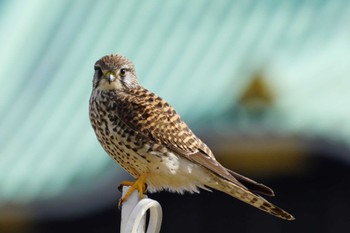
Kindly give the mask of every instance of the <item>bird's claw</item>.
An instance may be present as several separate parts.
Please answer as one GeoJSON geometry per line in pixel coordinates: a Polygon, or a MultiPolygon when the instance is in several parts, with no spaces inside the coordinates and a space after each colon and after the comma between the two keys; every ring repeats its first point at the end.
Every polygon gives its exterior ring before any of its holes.
{"type": "Polygon", "coordinates": [[[141,176],[134,182],[126,181],[121,182],[118,188],[122,193],[123,189],[123,186],[130,186],[125,195],[121,198],[120,199],[118,203],[118,208],[121,209],[122,205],[131,195],[135,190],[137,190],[139,194],[139,198],[142,199],[144,198],[144,194],[147,190],[147,186],[145,182],[145,175],[141,176]]]}

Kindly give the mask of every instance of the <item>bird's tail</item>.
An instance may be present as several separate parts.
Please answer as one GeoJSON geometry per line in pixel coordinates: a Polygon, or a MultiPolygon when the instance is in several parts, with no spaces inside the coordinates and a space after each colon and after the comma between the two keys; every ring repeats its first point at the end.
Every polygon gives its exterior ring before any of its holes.
{"type": "Polygon", "coordinates": [[[280,218],[287,220],[293,220],[295,219],[292,215],[271,203],[266,200],[260,196],[253,193],[243,186],[244,185],[240,186],[220,177],[215,175],[213,182],[206,183],[206,185],[214,189],[216,189],[236,198],[261,210],[280,218]]]}

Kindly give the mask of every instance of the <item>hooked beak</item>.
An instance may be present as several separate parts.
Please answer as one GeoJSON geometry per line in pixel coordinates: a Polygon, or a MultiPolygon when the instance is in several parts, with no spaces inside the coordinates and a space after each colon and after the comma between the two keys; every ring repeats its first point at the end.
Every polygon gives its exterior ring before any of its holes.
{"type": "Polygon", "coordinates": [[[110,83],[114,81],[115,81],[116,77],[112,74],[111,73],[106,75],[108,76],[106,77],[109,82],[110,83]]]}

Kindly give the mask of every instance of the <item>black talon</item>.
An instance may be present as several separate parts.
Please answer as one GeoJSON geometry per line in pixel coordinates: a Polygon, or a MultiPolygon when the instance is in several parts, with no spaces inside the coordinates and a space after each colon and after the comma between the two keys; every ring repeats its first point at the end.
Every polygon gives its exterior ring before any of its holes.
{"type": "Polygon", "coordinates": [[[144,183],[145,188],[144,193],[145,194],[146,194],[148,190],[147,189],[148,187],[146,183],[144,183]]]}
{"type": "Polygon", "coordinates": [[[122,210],[122,205],[123,207],[122,203],[123,205],[122,201],[122,197],[121,197],[118,202],[118,209],[121,210],[122,210]]]}

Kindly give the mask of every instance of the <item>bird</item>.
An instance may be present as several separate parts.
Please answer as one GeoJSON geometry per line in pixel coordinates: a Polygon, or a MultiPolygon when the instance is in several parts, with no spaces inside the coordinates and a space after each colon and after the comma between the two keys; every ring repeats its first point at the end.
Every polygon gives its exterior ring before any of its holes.
{"type": "Polygon", "coordinates": [[[260,195],[274,196],[273,190],[266,186],[231,170],[226,168],[217,161],[209,147],[196,136],[171,105],[154,93],[145,88],[139,83],[134,64],[127,58],[118,54],[110,54],[102,57],[95,63],[91,94],[89,102],[89,115],[91,124],[98,141],[110,157],[118,163],[136,180],[134,182],[124,181],[120,184],[130,186],[128,192],[121,198],[120,203],[124,203],[134,191],[138,190],[141,200],[146,191],[151,193],[164,190],[177,193],[197,193],[200,189],[209,190],[214,189],[225,193],[272,215],[287,220],[295,220],[292,215],[266,200],[260,195]]]}

